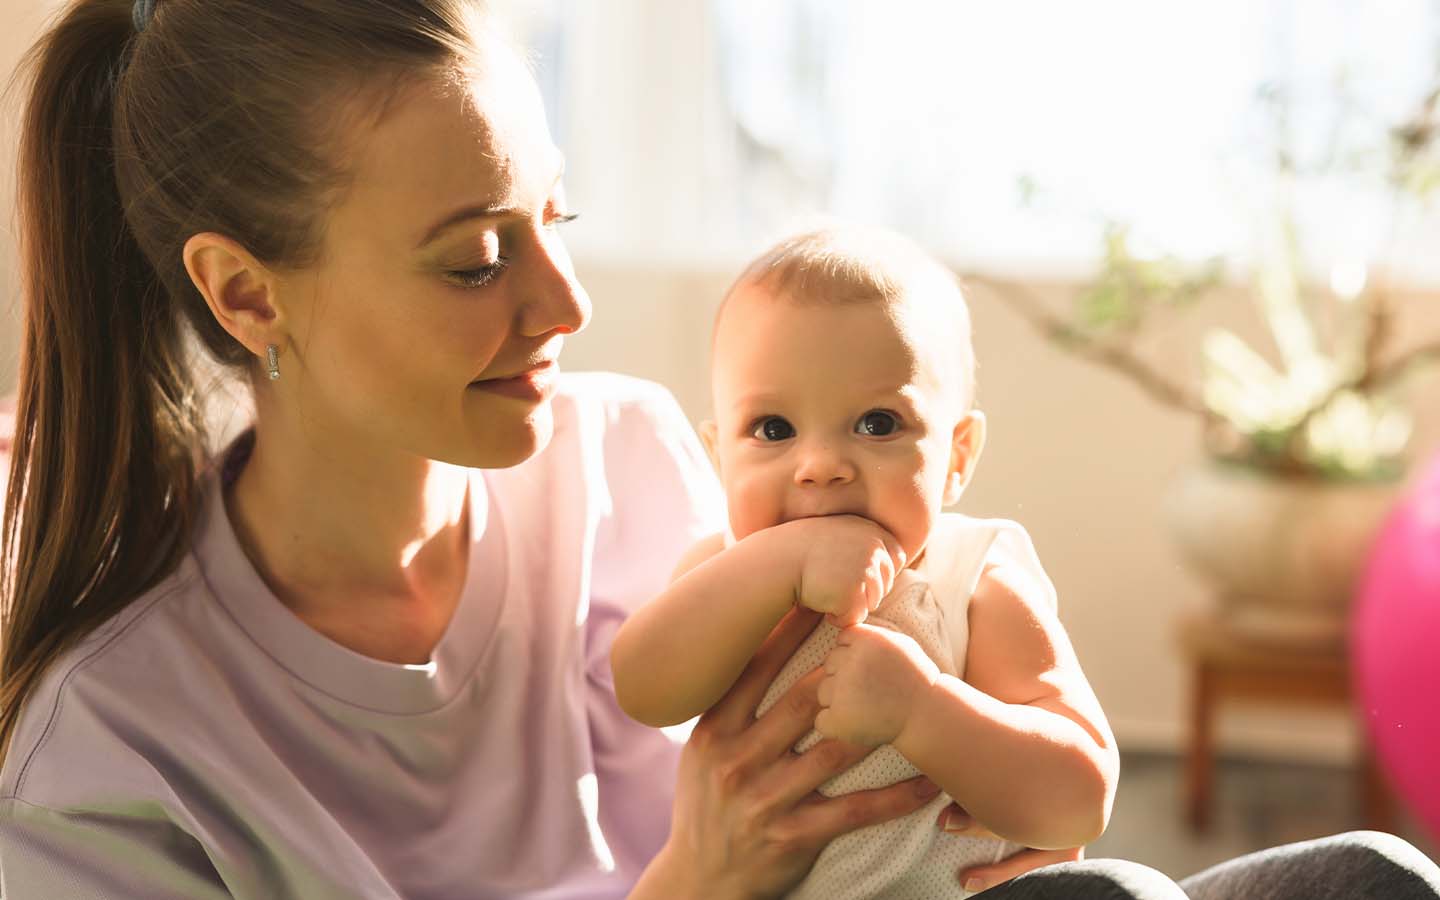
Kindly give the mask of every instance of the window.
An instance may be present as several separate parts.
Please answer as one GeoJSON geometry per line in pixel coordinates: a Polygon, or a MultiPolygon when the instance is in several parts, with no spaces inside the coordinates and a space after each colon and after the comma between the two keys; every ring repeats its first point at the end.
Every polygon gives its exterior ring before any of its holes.
{"type": "Polygon", "coordinates": [[[519,36],[538,52],[538,72],[569,167],[569,192],[585,215],[570,234],[577,255],[729,264],[809,214],[829,214],[898,228],[963,267],[1061,275],[1089,270],[1106,220],[1126,222],[1155,249],[1191,257],[1252,258],[1277,199],[1292,205],[1309,267],[1325,275],[1337,264],[1387,265],[1409,279],[1440,284],[1440,218],[1421,202],[1396,199],[1384,180],[1388,126],[1400,123],[1440,82],[1440,4],[1432,0],[1215,0],[1205,3],[1112,0],[1083,4],[1019,0],[1003,3],[903,0],[551,0],[500,4],[525,10],[519,36]],[[1281,133],[1299,168],[1283,185],[1273,165],[1281,133]]]}

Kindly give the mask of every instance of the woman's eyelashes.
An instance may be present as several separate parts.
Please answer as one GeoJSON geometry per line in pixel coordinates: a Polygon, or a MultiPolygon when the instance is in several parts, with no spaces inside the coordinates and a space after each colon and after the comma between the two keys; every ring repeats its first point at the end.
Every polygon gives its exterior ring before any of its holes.
{"type": "Polygon", "coordinates": [[[462,288],[473,289],[482,287],[492,282],[509,264],[508,258],[501,256],[493,263],[484,266],[468,269],[447,271],[446,276],[462,288]]]}
{"type": "MultiPolygon", "coordinates": [[[[889,437],[901,430],[902,423],[896,414],[887,410],[871,410],[862,415],[855,423],[852,429],[854,433],[869,437],[889,437]]],[[[796,435],[796,429],[788,420],[779,416],[765,416],[754,421],[749,428],[749,436],[764,442],[776,442],[790,439],[796,435]]]]}
{"type": "MultiPolygon", "coordinates": [[[[510,257],[500,254],[495,262],[476,267],[464,269],[450,269],[445,272],[445,277],[461,288],[472,289],[483,287],[495,280],[510,263],[510,257]]],[[[578,212],[551,216],[545,223],[544,227],[553,230],[578,218],[578,212]]]]}

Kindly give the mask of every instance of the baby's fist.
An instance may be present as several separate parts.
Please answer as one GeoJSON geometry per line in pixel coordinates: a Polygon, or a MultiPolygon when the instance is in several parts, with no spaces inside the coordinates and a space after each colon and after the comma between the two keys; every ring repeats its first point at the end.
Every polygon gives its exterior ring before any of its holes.
{"type": "Polygon", "coordinates": [[[905,565],[905,556],[896,539],[876,523],[858,516],[838,515],[797,520],[804,548],[797,592],[799,605],[827,615],[828,621],[841,628],[862,622],[890,591],[896,575],[905,565]]]}
{"type": "Polygon", "coordinates": [[[940,676],[939,669],[911,637],[888,629],[862,624],[842,629],[824,664],[825,676],[819,687],[818,700],[821,707],[814,726],[825,737],[865,746],[873,746],[893,742],[900,734],[924,695],[940,676]]]}

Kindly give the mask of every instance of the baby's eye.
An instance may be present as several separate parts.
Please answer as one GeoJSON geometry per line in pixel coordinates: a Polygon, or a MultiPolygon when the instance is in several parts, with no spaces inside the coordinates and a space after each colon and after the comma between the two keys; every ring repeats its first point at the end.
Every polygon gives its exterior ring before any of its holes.
{"type": "Polygon", "coordinates": [[[874,410],[867,413],[856,422],[855,432],[871,436],[887,436],[894,433],[898,429],[899,424],[895,416],[887,411],[874,410]]]}
{"type": "Polygon", "coordinates": [[[786,420],[777,416],[771,416],[763,419],[756,423],[751,432],[752,436],[758,439],[766,441],[782,441],[793,437],[795,433],[793,426],[786,420]]]}

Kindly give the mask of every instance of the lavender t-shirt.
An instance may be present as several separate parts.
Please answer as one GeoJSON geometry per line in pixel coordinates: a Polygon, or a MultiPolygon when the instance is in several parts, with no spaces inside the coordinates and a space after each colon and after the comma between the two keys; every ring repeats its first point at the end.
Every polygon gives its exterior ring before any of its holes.
{"type": "Polygon", "coordinates": [[[513,470],[471,470],[472,542],[467,584],[453,618],[427,665],[386,664],[348,650],[306,626],[272,595],[237,543],[221,498],[221,477],[243,465],[247,431],[208,473],[192,551],[173,574],[60,658],[26,705],[0,778],[0,892],[7,900],[219,898],[470,900],[474,898],[594,898],[623,896],[667,835],[678,745],[626,718],[615,703],[607,658],[612,635],[628,613],[661,588],[685,547],[724,526],[723,498],[688,423],[671,396],[660,387],[619,375],[567,375],[554,402],[556,433],[547,449],[513,470]]]}

